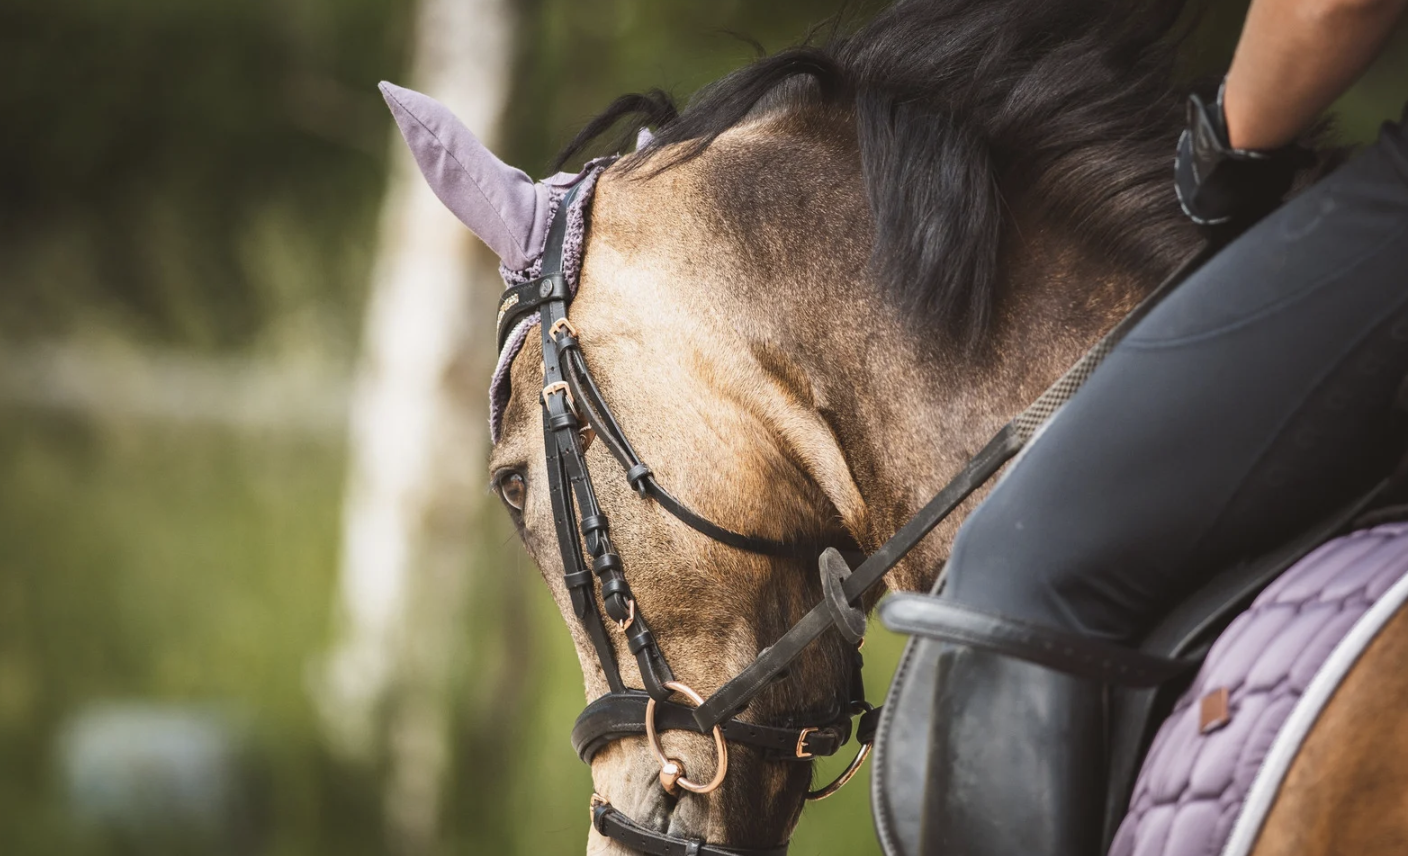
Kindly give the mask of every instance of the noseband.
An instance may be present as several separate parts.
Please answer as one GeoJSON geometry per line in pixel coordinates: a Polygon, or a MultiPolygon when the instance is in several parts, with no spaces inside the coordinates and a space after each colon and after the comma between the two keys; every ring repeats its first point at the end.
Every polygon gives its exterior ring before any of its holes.
{"type": "MultiPolygon", "coordinates": [[[[807,542],[779,541],[738,533],[697,514],[662,487],[625,437],[587,367],[568,309],[572,296],[562,265],[567,216],[553,219],[546,239],[540,277],[503,292],[497,323],[499,350],[519,322],[539,314],[545,382],[540,396],[551,508],[573,613],[587,631],[610,691],[586,706],[571,732],[574,748],[585,763],[613,740],[644,735],[661,765],[660,782],[669,794],[683,789],[702,794],[718,788],[727,772],[728,743],[742,743],[758,749],[767,760],[798,762],[836,753],[851,736],[851,717],[860,716],[855,733],[861,747],[848,769],[830,785],[808,794],[809,799],[825,798],[845,784],[863,762],[873,740],[879,712],[865,701],[859,650],[867,625],[860,601],[922,539],[1026,444],[1039,427],[1074,393],[1124,333],[1202,259],[1200,254],[1183,265],[1026,410],[1002,428],[962,470],[889,540],[853,570],[838,550],[807,542]],[[824,598],[740,673],[705,699],[676,679],[633,594],[610,537],[608,520],[598,504],[583,450],[593,437],[602,441],[625,472],[625,480],[642,499],[650,500],[691,528],[720,543],[752,553],[818,562],[824,598]],[[847,694],[811,724],[758,724],[737,719],[757,695],[783,676],[805,649],[831,627],[856,649],[847,694]],[[691,781],[680,761],[666,755],[657,736],[660,730],[680,730],[713,736],[719,760],[711,782],[691,781]],[[644,690],[625,687],[606,619],[622,633],[641,673],[644,690]],[[689,699],[693,708],[670,700],[676,693],[689,699]],[[598,607],[595,587],[598,578],[605,619],[598,607]]],[[[594,794],[591,820],[599,833],[653,856],[783,856],[787,843],[771,849],[745,849],[663,834],[639,825],[594,794]]],[[[580,183],[562,200],[558,211],[565,212],[579,191],[580,183]]]]}

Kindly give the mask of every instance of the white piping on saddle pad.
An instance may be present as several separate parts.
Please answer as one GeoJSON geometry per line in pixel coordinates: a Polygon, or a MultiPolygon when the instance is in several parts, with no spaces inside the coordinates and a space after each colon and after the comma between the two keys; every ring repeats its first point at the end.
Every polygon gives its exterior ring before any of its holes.
{"type": "Polygon", "coordinates": [[[1312,679],[1275,738],[1249,789],[1243,805],[1222,852],[1222,856],[1246,856],[1255,844],[1266,818],[1287,773],[1308,734],[1326,705],[1365,650],[1387,623],[1408,600],[1408,573],[1390,587],[1350,629],[1312,679]]]}

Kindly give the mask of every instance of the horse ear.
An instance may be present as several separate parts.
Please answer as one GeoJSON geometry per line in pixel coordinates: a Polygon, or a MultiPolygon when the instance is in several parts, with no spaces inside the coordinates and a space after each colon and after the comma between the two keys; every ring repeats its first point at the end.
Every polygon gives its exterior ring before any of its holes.
{"type": "Polygon", "coordinates": [[[436,196],[500,258],[507,269],[526,269],[542,251],[550,215],[547,189],[535,184],[525,173],[500,161],[443,104],[423,94],[384,81],[378,85],[420,169],[436,196]]]}

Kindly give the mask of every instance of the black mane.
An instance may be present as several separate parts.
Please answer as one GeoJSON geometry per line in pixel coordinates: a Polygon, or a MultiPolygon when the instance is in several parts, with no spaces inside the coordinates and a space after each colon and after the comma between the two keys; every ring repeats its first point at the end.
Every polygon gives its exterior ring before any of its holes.
{"type": "Polygon", "coordinates": [[[654,168],[664,169],[700,154],[716,137],[761,111],[842,110],[853,119],[876,232],[873,259],[876,273],[906,305],[930,315],[970,344],[987,329],[998,297],[999,249],[1011,214],[1006,201],[1017,196],[1065,222],[1087,245],[1114,260],[1156,271],[1171,268],[1189,247],[1189,230],[1175,226],[1179,216],[1171,188],[1172,145],[1181,125],[1181,94],[1173,84],[1180,0],[901,0],[859,30],[762,58],[701,90],[683,113],[662,92],[623,97],[590,123],[558,158],[560,164],[627,115],[659,126],[650,150],[686,143],[654,168]]]}

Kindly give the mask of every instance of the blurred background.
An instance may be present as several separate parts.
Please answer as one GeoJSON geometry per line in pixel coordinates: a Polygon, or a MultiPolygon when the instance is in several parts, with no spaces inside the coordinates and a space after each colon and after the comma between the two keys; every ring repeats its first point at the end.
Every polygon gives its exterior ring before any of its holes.
{"type": "MultiPolygon", "coordinates": [[[[490,260],[411,172],[374,84],[388,78],[442,97],[511,162],[541,176],[556,149],[617,94],[659,86],[682,97],[754,55],[741,33],[776,51],[840,8],[841,0],[200,0],[0,0],[0,678],[0,854],[533,854],[582,852],[591,780],[569,746],[568,730],[583,702],[579,669],[565,627],[503,514],[487,492],[485,405],[497,280],[490,260]]],[[[863,777],[835,798],[805,811],[793,854],[875,854],[863,777]]],[[[1339,107],[1342,138],[1363,141],[1408,98],[1408,46],[1400,33],[1389,53],[1339,107]]],[[[1212,4],[1188,52],[1192,70],[1225,66],[1246,4],[1212,4]]],[[[900,645],[879,630],[867,649],[871,698],[881,695],[900,645]]]]}

